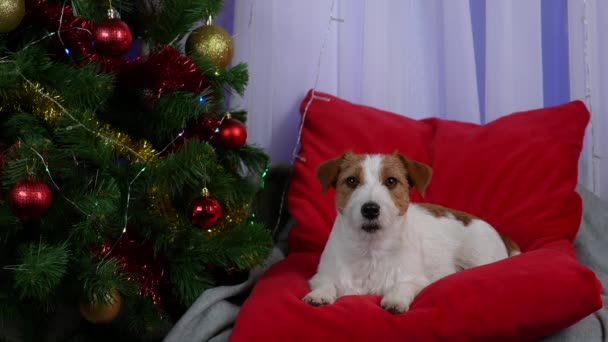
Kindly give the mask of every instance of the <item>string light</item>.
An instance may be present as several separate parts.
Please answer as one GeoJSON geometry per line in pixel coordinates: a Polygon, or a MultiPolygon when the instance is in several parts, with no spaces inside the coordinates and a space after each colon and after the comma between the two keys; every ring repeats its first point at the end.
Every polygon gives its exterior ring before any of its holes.
{"type": "Polygon", "coordinates": [[[600,158],[596,151],[595,142],[595,129],[594,125],[595,121],[594,111],[592,105],[592,93],[590,81],[591,75],[590,71],[589,50],[589,23],[587,15],[588,11],[587,0],[583,0],[583,15],[582,19],[583,25],[584,42],[583,55],[585,68],[584,72],[585,78],[585,101],[590,113],[589,127],[591,136],[591,165],[592,187],[593,192],[597,194],[598,192],[598,183],[596,167],[596,163],[598,163],[600,158]]]}
{"type": "MultiPolygon", "coordinates": [[[[116,146],[120,146],[148,165],[150,160],[144,157],[130,147],[121,143],[114,138],[100,132],[92,130],[76,118],[58,101],[45,92],[41,92],[42,96],[49,100],[55,105],[68,117],[76,123],[65,128],[67,130],[71,130],[77,128],[82,128],[91,133],[116,146]]],[[[114,243],[111,248],[101,259],[97,267],[97,270],[118,244],[127,230],[132,185],[146,169],[145,165],[129,183],[127,189],[123,228],[120,235],[114,243]]],[[[65,30],[61,29],[63,22],[65,7],[63,7],[61,13],[59,26],[56,32],[51,32],[39,39],[26,45],[23,49],[27,49],[44,40],[49,39],[56,35],[63,47],[66,55],[72,55],[62,39],[61,33],[76,29],[83,30],[93,35],[92,31],[82,28],[72,28],[65,30]]],[[[48,167],[48,164],[42,155],[37,151],[30,147],[35,154],[40,158],[45,168],[45,172],[56,189],[64,199],[87,217],[91,216],[63,193],[55,181],[48,167]]],[[[16,65],[15,71],[29,86],[36,87],[35,83],[30,80],[19,70],[19,66],[15,61],[0,59],[0,63],[12,63],[16,65]]],[[[175,138],[160,151],[154,154],[156,156],[160,155],[170,147],[178,139],[184,135],[184,131],[180,131],[175,138]]],[[[262,174],[261,187],[264,188],[265,178],[268,172],[268,167],[262,174]]],[[[205,96],[201,95],[198,98],[199,104],[204,105],[206,102],[205,96]]],[[[221,120],[219,124],[221,125],[225,118],[230,117],[230,113],[228,111],[221,120]]],[[[251,213],[251,224],[254,224],[255,213],[251,213]]],[[[219,132],[219,126],[215,129],[214,134],[219,132]]],[[[215,70],[214,75],[219,76],[219,71],[215,70]]],[[[111,1],[109,1],[110,6],[111,8],[111,1]]]]}
{"type": "Polygon", "coordinates": [[[39,157],[43,164],[45,168],[45,171],[51,181],[51,182],[56,189],[64,199],[82,213],[87,217],[91,215],[85,211],[81,208],[74,202],[65,196],[53,178],[49,169],[48,164],[44,158],[37,150],[30,146],[29,148],[39,157]]]}

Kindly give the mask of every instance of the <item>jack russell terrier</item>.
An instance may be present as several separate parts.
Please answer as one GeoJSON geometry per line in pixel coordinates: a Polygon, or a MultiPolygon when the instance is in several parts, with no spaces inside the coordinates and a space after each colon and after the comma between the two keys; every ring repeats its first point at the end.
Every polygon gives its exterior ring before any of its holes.
{"type": "Polygon", "coordinates": [[[466,213],[431,204],[411,203],[409,193],[412,186],[423,196],[430,181],[432,171],[429,166],[407,158],[396,152],[390,155],[362,155],[349,152],[337,158],[322,163],[316,171],[324,192],[331,186],[335,187],[337,216],[319,263],[317,272],[309,281],[311,291],[302,300],[314,306],[334,303],[338,297],[349,295],[373,294],[382,296],[381,307],[394,314],[405,312],[419,292],[429,284],[443,277],[461,270],[494,262],[521,253],[514,242],[502,236],[489,224],[466,213]]]}

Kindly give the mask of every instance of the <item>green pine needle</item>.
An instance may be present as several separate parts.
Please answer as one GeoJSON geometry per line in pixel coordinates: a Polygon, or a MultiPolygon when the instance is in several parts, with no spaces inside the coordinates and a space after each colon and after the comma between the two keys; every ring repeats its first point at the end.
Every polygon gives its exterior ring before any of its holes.
{"type": "Polygon", "coordinates": [[[14,272],[15,284],[15,289],[21,298],[33,298],[41,301],[45,301],[53,294],[66,272],[66,267],[69,260],[70,252],[65,244],[53,246],[41,241],[38,243],[31,243],[25,246],[21,254],[20,264],[12,266],[5,266],[5,269],[9,269],[14,272]]]}
{"type": "Polygon", "coordinates": [[[194,24],[209,17],[214,17],[218,15],[223,5],[223,0],[208,0],[204,1],[196,0],[164,0],[163,6],[163,10],[150,27],[149,36],[156,42],[162,44],[172,44],[179,41],[190,31],[194,24]]]}
{"type": "Polygon", "coordinates": [[[198,267],[194,267],[190,264],[172,264],[170,274],[171,280],[174,285],[175,291],[181,299],[184,305],[189,306],[207,289],[213,285],[213,280],[201,274],[200,270],[197,272],[198,267]]]}

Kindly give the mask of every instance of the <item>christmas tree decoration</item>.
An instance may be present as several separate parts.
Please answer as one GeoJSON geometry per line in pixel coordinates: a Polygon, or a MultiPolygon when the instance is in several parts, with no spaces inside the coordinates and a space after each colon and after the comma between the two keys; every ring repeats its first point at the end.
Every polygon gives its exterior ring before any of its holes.
{"type": "Polygon", "coordinates": [[[81,315],[89,322],[95,324],[104,324],[112,322],[117,317],[121,311],[122,303],[122,298],[119,292],[115,289],[108,294],[106,298],[98,300],[94,303],[81,302],[79,305],[81,315]]]}
{"type": "Polygon", "coordinates": [[[169,194],[160,192],[157,186],[153,186],[148,193],[148,208],[151,214],[157,217],[165,217],[169,218],[170,223],[167,227],[168,230],[174,232],[176,231],[179,224],[180,217],[178,212],[173,206],[170,199],[169,194]]]}
{"type": "MultiPolygon", "coordinates": [[[[130,15],[122,19],[107,17],[108,2],[24,0],[26,11],[23,20],[0,10],[0,27],[13,19],[21,23],[8,34],[0,34],[0,112],[3,120],[0,146],[10,146],[0,157],[0,175],[7,188],[0,209],[4,214],[0,265],[15,273],[0,282],[0,302],[0,322],[15,322],[14,331],[30,340],[45,341],[54,333],[51,323],[65,303],[74,303],[84,317],[74,329],[82,340],[95,340],[100,328],[110,336],[131,341],[157,340],[206,289],[234,281],[235,270],[246,274],[266,259],[273,245],[271,230],[246,217],[260,187],[240,173],[244,167],[252,179],[262,173],[269,157],[259,148],[242,148],[236,153],[226,150],[243,144],[247,131],[229,118],[221,119],[212,114],[225,106],[224,91],[243,93],[248,78],[244,63],[225,71],[199,55],[187,56],[172,45],[190,32],[200,20],[199,12],[215,16],[221,11],[221,1],[209,0],[188,1],[140,0],[114,3],[116,9],[130,15]],[[181,131],[189,146],[164,153],[181,131]],[[213,195],[196,196],[202,184],[213,184],[213,195]],[[150,49],[129,49],[129,42],[136,37],[150,49]],[[74,292],[87,295],[74,302],[74,292]],[[217,265],[221,270],[211,271],[205,265],[217,265]],[[29,172],[29,160],[39,165],[29,172]],[[94,329],[89,324],[111,323],[94,329]],[[142,1],[151,4],[142,10],[142,1]]],[[[225,36],[223,54],[233,41],[225,36]]],[[[16,0],[0,0],[1,4],[17,4],[16,0]]],[[[238,116],[245,123],[245,110],[238,116]]]]}
{"type": "Polygon", "coordinates": [[[181,149],[186,142],[187,141],[194,138],[199,140],[208,142],[215,133],[218,128],[220,124],[220,120],[214,117],[210,116],[195,120],[187,126],[187,127],[179,137],[173,142],[173,146],[169,149],[167,149],[167,154],[173,153],[181,149]]]}
{"type": "Polygon", "coordinates": [[[249,207],[250,206],[246,205],[242,207],[234,207],[227,206],[226,210],[223,211],[223,214],[211,233],[215,234],[219,233],[236,226],[244,222],[247,217],[249,211],[249,207]]]}
{"type": "Polygon", "coordinates": [[[217,147],[225,149],[237,149],[241,147],[246,143],[247,133],[245,125],[238,120],[231,117],[230,113],[226,113],[226,114],[220,125],[210,139],[211,144],[217,147]]]}
{"type": "Polygon", "coordinates": [[[95,48],[104,54],[110,56],[117,56],[126,53],[130,48],[132,41],[132,35],[128,25],[123,21],[120,18],[117,11],[111,8],[108,12],[108,18],[94,25],[93,30],[93,34],[95,38],[95,48]]]}
{"type": "Polygon", "coordinates": [[[194,122],[192,126],[192,132],[195,137],[202,141],[209,141],[215,133],[220,125],[221,120],[214,117],[205,117],[194,122]]]}
{"type": "MultiPolygon", "coordinates": [[[[4,94],[0,94],[0,112],[16,111],[25,112],[29,112],[41,118],[50,124],[55,124],[62,117],[66,115],[65,110],[61,107],[62,97],[56,94],[43,88],[40,84],[34,83],[26,83],[21,87],[11,92],[4,94]]],[[[134,139],[128,135],[116,130],[112,126],[91,120],[89,130],[115,146],[119,154],[130,160],[150,161],[156,157],[156,152],[148,141],[134,139]]]]}
{"type": "Polygon", "coordinates": [[[0,33],[5,33],[13,31],[21,22],[25,14],[25,0],[0,0],[0,33]]]}
{"type": "Polygon", "coordinates": [[[40,218],[45,214],[50,207],[53,201],[52,193],[48,186],[42,182],[27,179],[18,182],[10,189],[8,202],[13,213],[20,219],[24,221],[28,221],[40,218]]]}
{"type": "Polygon", "coordinates": [[[233,41],[231,36],[222,28],[212,24],[208,24],[193,30],[187,39],[186,44],[186,51],[188,55],[202,58],[206,58],[210,60],[217,66],[223,68],[229,65],[231,62],[233,54],[233,41]]]}
{"type": "Polygon", "coordinates": [[[128,280],[136,281],[139,286],[139,294],[143,297],[147,297],[151,299],[154,304],[159,305],[163,302],[163,298],[160,292],[160,285],[165,277],[167,265],[166,259],[161,256],[156,256],[151,244],[147,241],[143,241],[141,237],[136,231],[135,227],[129,226],[126,230],[116,241],[108,240],[103,243],[100,247],[96,249],[95,253],[100,260],[111,258],[117,261],[120,266],[120,272],[124,274],[128,280]]]}
{"type": "Polygon", "coordinates": [[[155,103],[163,95],[169,92],[181,90],[195,93],[199,93],[205,90],[209,90],[209,94],[213,93],[212,85],[206,76],[204,76],[192,59],[184,56],[173,46],[165,46],[158,50],[151,53],[145,58],[139,58],[130,62],[120,69],[117,76],[122,87],[128,90],[140,90],[150,108],[153,108],[155,103]]]}
{"type": "Polygon", "coordinates": [[[190,213],[191,223],[199,228],[208,229],[208,230],[214,227],[222,216],[223,210],[218,201],[210,197],[208,191],[205,187],[203,190],[202,196],[193,200],[190,207],[190,213]]]}
{"type": "Polygon", "coordinates": [[[26,83],[9,92],[0,94],[0,112],[9,112],[16,111],[29,112],[43,119],[50,124],[54,124],[64,113],[58,104],[62,102],[61,96],[47,91],[38,83],[26,83]]]}

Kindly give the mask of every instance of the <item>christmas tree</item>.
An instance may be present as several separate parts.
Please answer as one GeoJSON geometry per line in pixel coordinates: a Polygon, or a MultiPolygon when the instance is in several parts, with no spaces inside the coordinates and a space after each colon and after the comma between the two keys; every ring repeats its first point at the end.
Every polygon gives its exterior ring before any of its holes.
{"type": "Polygon", "coordinates": [[[85,325],[118,331],[124,336],[143,337],[171,324],[205,289],[226,283],[264,261],[272,245],[271,233],[255,220],[253,205],[270,161],[261,149],[246,144],[245,112],[227,108],[227,97],[233,93],[242,94],[248,80],[246,64],[230,66],[233,46],[230,35],[211,22],[222,9],[222,0],[101,1],[97,0],[0,0],[0,125],[2,198],[0,204],[0,322],[12,322],[24,340],[43,340],[51,317],[67,307],[79,312],[85,325]]]}

